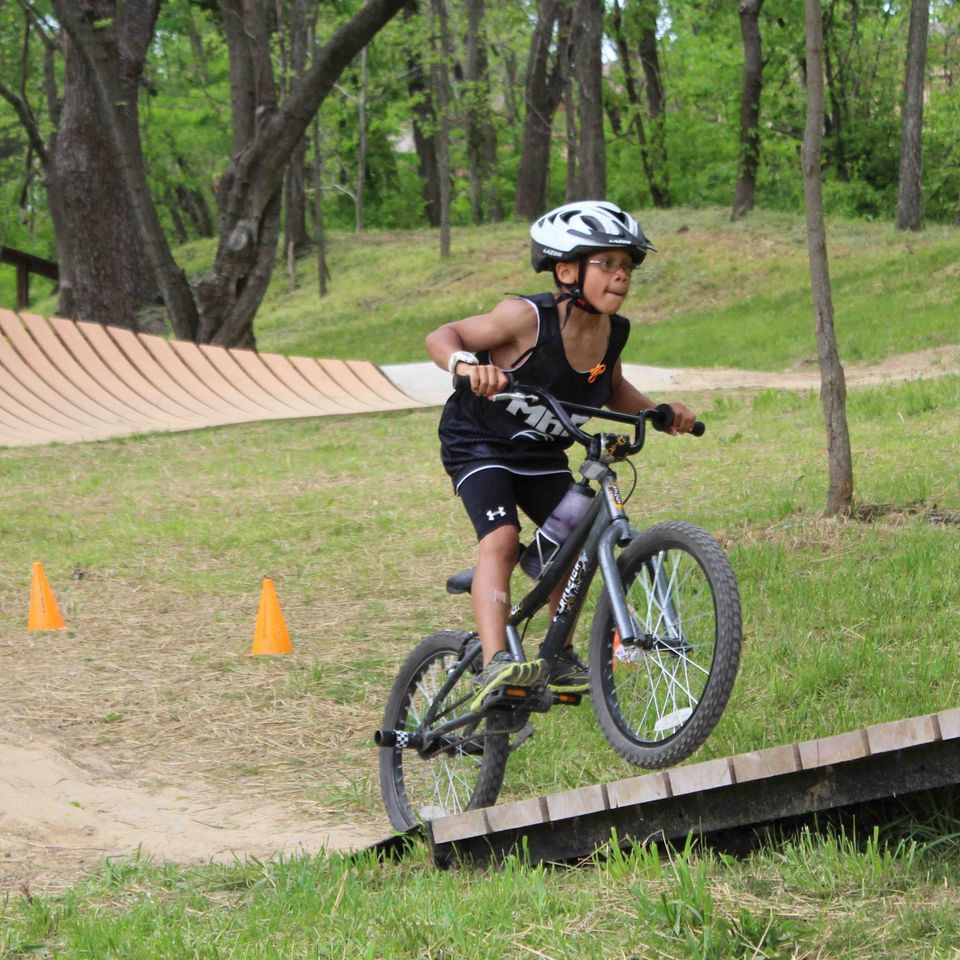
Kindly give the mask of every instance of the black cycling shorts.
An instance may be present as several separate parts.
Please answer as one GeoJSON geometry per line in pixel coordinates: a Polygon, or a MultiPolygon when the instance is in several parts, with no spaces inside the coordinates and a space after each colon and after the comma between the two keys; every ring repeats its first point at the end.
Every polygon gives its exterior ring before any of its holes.
{"type": "Polygon", "coordinates": [[[518,513],[518,506],[538,527],[544,522],[566,493],[572,481],[572,474],[568,471],[547,474],[529,475],[516,474],[500,466],[481,469],[471,474],[459,484],[458,493],[475,528],[478,541],[498,527],[507,524],[522,528],[518,513]]]}

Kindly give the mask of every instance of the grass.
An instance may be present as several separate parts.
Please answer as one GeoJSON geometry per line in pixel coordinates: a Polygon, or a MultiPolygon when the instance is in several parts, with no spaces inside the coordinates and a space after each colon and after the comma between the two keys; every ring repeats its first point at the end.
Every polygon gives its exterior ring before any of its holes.
{"type": "MultiPolygon", "coordinates": [[[[444,576],[472,561],[472,535],[436,459],[436,410],[257,424],[88,444],[0,450],[0,689],[9,716],[71,755],[135,769],[145,756],[160,779],[184,770],[225,792],[286,802],[312,816],[383,825],[370,743],[393,673],[419,635],[469,625],[468,604],[443,592],[444,576]],[[283,659],[246,659],[262,577],[273,576],[296,651],[283,659]],[[64,634],[27,634],[24,628],[30,561],[41,559],[71,629],[64,634]]],[[[419,848],[401,864],[329,855],[184,868],[141,860],[109,862],[65,892],[10,896],[0,904],[0,957],[582,957],[948,957],[960,951],[958,824],[947,809],[919,823],[892,825],[881,833],[794,835],[738,861],[707,850],[635,851],[561,871],[509,863],[501,871],[435,873],[419,848]]],[[[705,439],[652,437],[639,460],[640,482],[627,508],[638,525],[679,516],[711,529],[728,551],[741,584],[747,642],[734,698],[697,761],[957,706],[960,653],[951,641],[960,625],[956,536],[960,497],[954,440],[960,428],[960,376],[856,390],[849,397],[858,518],[840,523],[820,517],[826,494],[823,423],[815,394],[777,390],[684,396],[709,425],[705,439]]],[[[774,286],[790,289],[789,248],[803,249],[798,223],[771,216],[758,218],[764,243],[745,243],[753,227],[721,225],[720,215],[672,213],[649,231],[663,251],[690,242],[687,276],[714,281],[709,308],[750,322],[776,303],[774,286]],[[726,283],[724,269],[695,265],[712,232],[727,270],[741,269],[733,240],[772,259],[726,283]],[[741,310],[733,297],[753,277],[741,310]]],[[[940,342],[936,303],[955,294],[936,285],[957,239],[932,233],[910,240],[922,266],[913,288],[936,292],[903,316],[907,285],[872,287],[897,258],[875,225],[833,224],[836,278],[861,300],[885,346],[864,358],[940,342]]],[[[419,335],[460,296],[464,308],[502,293],[480,231],[464,231],[454,242],[476,241],[472,279],[449,285],[412,236],[392,248],[420,273],[422,290],[390,288],[390,308],[380,310],[363,262],[339,268],[375,319],[405,304],[407,323],[375,331],[392,360],[419,359],[419,335]]],[[[511,758],[504,797],[520,797],[634,774],[605,744],[587,706],[538,719],[536,736],[511,758]]],[[[319,354],[331,329],[347,336],[346,355],[369,357],[370,329],[349,329],[346,305],[332,298],[308,325],[306,291],[284,295],[275,284],[271,297],[288,302],[288,320],[263,317],[261,347],[319,354]]],[[[693,288],[654,282],[671,333],[726,364],[738,331],[676,309],[693,288]]],[[[743,347],[772,366],[791,364],[786,298],[768,320],[768,344],[743,347]]],[[[507,224],[489,231],[499,250],[517,230],[507,224]]],[[[635,327],[633,346],[662,320],[635,327]]]]}

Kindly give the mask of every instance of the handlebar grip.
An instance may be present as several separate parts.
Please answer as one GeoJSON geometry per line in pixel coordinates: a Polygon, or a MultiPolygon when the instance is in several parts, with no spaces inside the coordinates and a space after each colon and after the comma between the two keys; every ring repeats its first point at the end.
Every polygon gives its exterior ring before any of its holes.
{"type": "MultiPolygon", "coordinates": [[[[453,374],[453,387],[455,391],[458,391],[470,388],[470,377],[466,375],[453,374]]],[[[508,391],[513,389],[515,381],[513,375],[509,372],[503,371],[508,381],[506,389],[508,391]]]]}
{"type": "MultiPolygon", "coordinates": [[[[674,417],[674,413],[672,407],[666,403],[661,403],[651,411],[649,418],[655,430],[662,432],[669,431],[673,423],[674,417]]],[[[704,435],[707,426],[701,421],[696,421],[691,432],[693,436],[700,437],[704,435]]]]}

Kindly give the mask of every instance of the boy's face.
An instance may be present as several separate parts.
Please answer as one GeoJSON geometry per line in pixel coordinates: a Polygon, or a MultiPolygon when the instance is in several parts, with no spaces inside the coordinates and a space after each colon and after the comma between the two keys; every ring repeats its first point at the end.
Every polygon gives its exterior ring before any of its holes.
{"type": "MultiPolygon", "coordinates": [[[[598,250],[587,257],[583,289],[585,297],[595,308],[608,315],[616,313],[622,304],[629,290],[633,267],[633,262],[630,254],[621,249],[616,248],[608,250],[598,250]]],[[[557,275],[561,282],[567,284],[576,284],[579,274],[579,265],[576,261],[557,264],[557,275]]]]}

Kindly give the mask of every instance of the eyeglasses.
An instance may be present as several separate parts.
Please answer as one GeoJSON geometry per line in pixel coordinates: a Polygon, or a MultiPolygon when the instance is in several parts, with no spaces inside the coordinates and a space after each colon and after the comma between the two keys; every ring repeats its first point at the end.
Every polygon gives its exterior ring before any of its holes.
{"type": "Polygon", "coordinates": [[[613,274],[620,270],[626,272],[628,276],[632,276],[635,270],[641,264],[632,262],[632,261],[625,263],[620,260],[612,258],[604,257],[605,258],[590,259],[586,260],[586,263],[598,265],[605,274],[613,274]]]}

